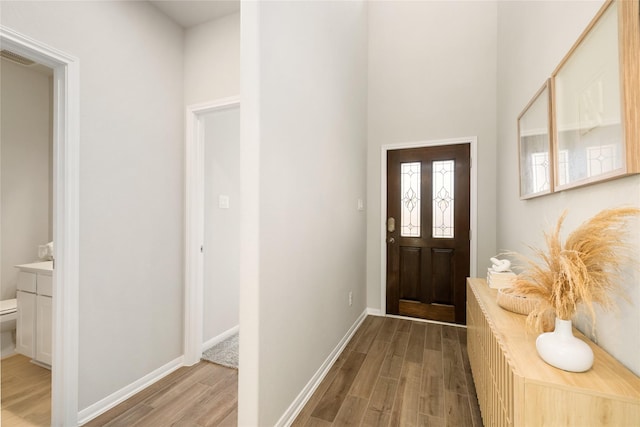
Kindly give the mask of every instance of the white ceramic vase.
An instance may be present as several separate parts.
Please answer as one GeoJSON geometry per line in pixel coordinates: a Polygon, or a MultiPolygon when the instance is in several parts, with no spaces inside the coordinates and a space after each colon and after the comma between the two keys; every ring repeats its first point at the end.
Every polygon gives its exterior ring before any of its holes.
{"type": "Polygon", "coordinates": [[[574,336],[572,330],[572,321],[555,318],[555,331],[540,334],[536,341],[536,348],[540,356],[546,363],[563,370],[573,372],[583,372],[588,370],[592,367],[594,358],[593,353],[589,345],[574,336]]]}

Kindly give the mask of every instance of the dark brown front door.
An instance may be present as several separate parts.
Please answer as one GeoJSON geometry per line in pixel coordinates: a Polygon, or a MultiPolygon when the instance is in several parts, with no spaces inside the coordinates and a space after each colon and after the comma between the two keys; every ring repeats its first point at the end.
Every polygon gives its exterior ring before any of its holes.
{"type": "Polygon", "coordinates": [[[469,274],[470,244],[470,144],[457,144],[453,145],[387,151],[387,284],[386,301],[387,313],[462,324],[466,323],[465,308],[466,302],[465,281],[469,274]]]}

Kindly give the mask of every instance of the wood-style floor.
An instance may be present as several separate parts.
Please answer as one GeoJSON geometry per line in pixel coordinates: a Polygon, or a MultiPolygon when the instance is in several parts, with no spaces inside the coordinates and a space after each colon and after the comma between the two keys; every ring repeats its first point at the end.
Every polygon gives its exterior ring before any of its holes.
{"type": "Polygon", "coordinates": [[[191,367],[183,367],[93,420],[84,425],[89,427],[106,426],[112,427],[153,426],[182,426],[186,427],[231,426],[237,426],[237,370],[206,362],[201,362],[191,367]]]}
{"type": "MultiPolygon", "coordinates": [[[[482,424],[466,350],[466,329],[401,319],[368,316],[294,422],[292,426],[466,426],[482,427],[482,424]]],[[[237,422],[237,370],[206,362],[202,362],[191,367],[183,367],[88,423],[87,427],[108,426],[235,426],[237,422]]],[[[2,425],[49,425],[49,409],[33,410],[28,415],[30,424],[9,424],[11,411],[34,401],[26,393],[14,391],[15,377],[5,376],[5,367],[9,373],[14,358],[10,358],[2,365],[2,425]],[[5,399],[13,395],[19,399],[5,407],[5,399]],[[38,414],[44,418],[34,418],[38,414]]],[[[51,379],[42,373],[25,375],[34,392],[51,379]]],[[[37,392],[50,399],[50,388],[45,392],[37,392]]],[[[32,368],[42,369],[26,361],[32,368]]]]}
{"type": "Polygon", "coordinates": [[[31,363],[29,358],[21,355],[14,355],[1,361],[1,417],[0,422],[3,427],[13,427],[46,426],[50,425],[51,413],[51,371],[31,363]]]}
{"type": "Polygon", "coordinates": [[[466,349],[466,329],[462,328],[391,318],[368,316],[292,425],[296,427],[303,426],[325,427],[334,426],[449,426],[481,427],[482,423],[466,349]]]}

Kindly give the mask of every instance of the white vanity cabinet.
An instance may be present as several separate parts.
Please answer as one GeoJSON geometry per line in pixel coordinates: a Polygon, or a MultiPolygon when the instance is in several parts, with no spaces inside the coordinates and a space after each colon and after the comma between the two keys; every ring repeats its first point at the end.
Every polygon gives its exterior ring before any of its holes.
{"type": "Polygon", "coordinates": [[[52,270],[52,261],[34,263],[15,266],[19,269],[17,288],[17,316],[16,351],[32,359],[39,364],[51,366],[52,338],[52,270]]]}

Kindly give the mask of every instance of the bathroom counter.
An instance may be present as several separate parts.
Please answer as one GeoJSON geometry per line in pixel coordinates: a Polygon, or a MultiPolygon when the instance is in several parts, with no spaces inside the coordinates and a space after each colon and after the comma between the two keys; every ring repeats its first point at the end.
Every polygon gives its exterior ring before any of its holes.
{"type": "Polygon", "coordinates": [[[18,265],[14,266],[22,271],[34,273],[47,275],[51,275],[53,270],[53,261],[46,261],[42,262],[31,263],[18,265]]]}

